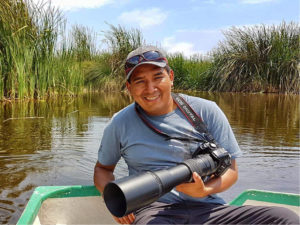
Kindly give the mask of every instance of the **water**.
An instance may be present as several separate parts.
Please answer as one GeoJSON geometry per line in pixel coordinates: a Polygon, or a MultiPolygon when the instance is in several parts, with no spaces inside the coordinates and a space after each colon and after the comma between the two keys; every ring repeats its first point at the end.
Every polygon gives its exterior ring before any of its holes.
{"type": "MultiPolygon", "coordinates": [[[[93,170],[103,130],[113,113],[130,104],[130,99],[127,95],[117,94],[88,95],[74,99],[67,98],[56,101],[33,102],[33,101],[14,103],[7,102],[0,104],[0,223],[16,223],[35,187],[45,185],[93,185],[93,170]]],[[[210,93],[204,92],[191,94],[215,101],[223,110],[231,124],[237,139],[243,152],[243,157],[238,159],[239,171],[239,180],[234,186],[222,194],[225,200],[229,201],[246,189],[257,189],[299,193],[299,158],[300,154],[299,133],[299,103],[300,97],[295,95],[283,95],[210,93]]],[[[122,161],[116,168],[116,176],[120,177],[127,174],[125,165],[122,161]]]]}

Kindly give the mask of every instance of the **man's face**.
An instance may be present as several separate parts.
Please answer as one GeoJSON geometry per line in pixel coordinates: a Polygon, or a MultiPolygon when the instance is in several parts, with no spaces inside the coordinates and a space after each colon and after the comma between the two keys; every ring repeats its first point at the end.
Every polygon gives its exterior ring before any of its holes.
{"type": "Polygon", "coordinates": [[[154,65],[149,64],[145,64],[136,68],[131,76],[130,81],[126,83],[127,88],[134,99],[144,110],[147,114],[155,116],[159,115],[163,115],[168,113],[174,110],[174,105],[173,100],[171,96],[171,88],[173,84],[174,75],[172,69],[169,75],[164,68],[158,67],[154,65]]]}

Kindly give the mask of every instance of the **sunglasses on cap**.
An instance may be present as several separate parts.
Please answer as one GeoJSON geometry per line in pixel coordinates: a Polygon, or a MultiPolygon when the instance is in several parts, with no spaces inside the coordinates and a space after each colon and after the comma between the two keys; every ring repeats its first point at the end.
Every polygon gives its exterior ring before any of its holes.
{"type": "Polygon", "coordinates": [[[167,59],[164,57],[163,56],[160,52],[156,51],[147,51],[140,55],[136,55],[126,60],[125,67],[125,71],[127,75],[131,70],[134,67],[140,63],[146,61],[165,61],[167,64],[167,59]]]}

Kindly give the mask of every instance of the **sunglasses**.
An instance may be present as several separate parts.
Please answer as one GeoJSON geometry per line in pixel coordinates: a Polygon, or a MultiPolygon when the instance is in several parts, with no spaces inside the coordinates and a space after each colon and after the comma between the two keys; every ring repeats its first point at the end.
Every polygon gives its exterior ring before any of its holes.
{"type": "Polygon", "coordinates": [[[167,62],[167,60],[166,58],[162,56],[162,54],[156,51],[150,51],[143,53],[144,54],[134,56],[128,59],[125,64],[125,68],[126,74],[130,72],[133,67],[144,61],[163,61],[167,62]]]}

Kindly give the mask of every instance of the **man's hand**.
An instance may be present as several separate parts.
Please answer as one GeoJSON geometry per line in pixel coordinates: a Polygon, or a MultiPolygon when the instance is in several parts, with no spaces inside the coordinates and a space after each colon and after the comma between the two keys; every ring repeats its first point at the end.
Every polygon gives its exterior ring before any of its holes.
{"type": "Polygon", "coordinates": [[[128,215],[120,218],[118,217],[113,216],[113,217],[115,220],[117,222],[121,224],[130,224],[134,222],[135,218],[134,214],[132,213],[128,215]]]}
{"type": "Polygon", "coordinates": [[[183,193],[193,197],[205,197],[212,194],[223,192],[234,184],[238,178],[238,169],[237,165],[236,160],[231,160],[232,163],[230,167],[222,176],[218,177],[214,177],[204,184],[204,183],[199,175],[195,171],[193,174],[193,181],[194,182],[181,184],[176,187],[176,190],[183,193]]]}
{"type": "Polygon", "coordinates": [[[207,188],[198,173],[194,172],[193,173],[193,179],[194,181],[190,183],[184,183],[177,186],[176,185],[176,190],[183,193],[193,197],[205,197],[210,194],[209,190],[211,189],[209,188],[207,188]]]}
{"type": "MultiPolygon", "coordinates": [[[[101,193],[103,193],[105,185],[111,181],[115,180],[114,179],[113,170],[114,172],[115,165],[110,165],[108,166],[100,164],[97,160],[94,171],[94,183],[96,187],[99,191],[101,193]]],[[[135,220],[135,216],[133,214],[129,214],[129,215],[119,218],[114,216],[113,217],[115,221],[121,224],[131,224],[135,220]]]]}

